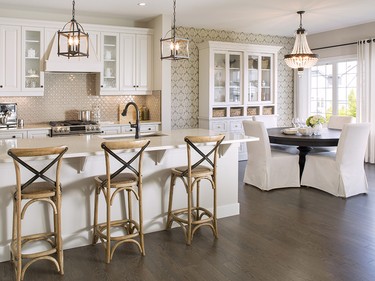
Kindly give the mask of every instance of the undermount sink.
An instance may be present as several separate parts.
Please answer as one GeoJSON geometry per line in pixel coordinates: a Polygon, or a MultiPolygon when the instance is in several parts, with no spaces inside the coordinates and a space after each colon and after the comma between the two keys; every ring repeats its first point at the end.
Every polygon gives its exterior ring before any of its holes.
{"type": "MultiPolygon", "coordinates": [[[[128,139],[135,138],[135,135],[133,134],[116,134],[114,135],[99,135],[99,137],[105,140],[115,140],[128,139]]],[[[140,138],[159,137],[164,136],[168,136],[168,135],[163,133],[157,132],[146,132],[142,133],[141,131],[140,136],[140,138]]]]}

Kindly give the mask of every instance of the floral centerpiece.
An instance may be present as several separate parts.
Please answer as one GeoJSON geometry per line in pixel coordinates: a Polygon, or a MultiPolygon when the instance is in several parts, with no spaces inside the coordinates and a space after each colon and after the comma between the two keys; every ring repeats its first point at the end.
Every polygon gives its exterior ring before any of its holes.
{"type": "Polygon", "coordinates": [[[322,124],[326,123],[326,120],[323,116],[319,115],[315,115],[308,117],[306,121],[306,125],[312,127],[313,127],[318,124],[322,124]]]}
{"type": "Polygon", "coordinates": [[[326,123],[326,119],[323,116],[319,115],[313,115],[309,117],[308,117],[306,121],[306,125],[314,128],[313,134],[315,135],[319,135],[321,134],[322,124],[326,123]]]}

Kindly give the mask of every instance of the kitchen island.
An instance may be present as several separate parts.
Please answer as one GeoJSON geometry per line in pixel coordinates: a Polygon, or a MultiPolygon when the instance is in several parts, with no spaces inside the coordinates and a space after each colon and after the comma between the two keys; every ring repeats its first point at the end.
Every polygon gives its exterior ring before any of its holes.
{"type": "MultiPolygon", "coordinates": [[[[81,136],[73,136],[37,139],[14,139],[0,140],[0,168],[2,180],[0,184],[0,262],[9,260],[9,247],[11,236],[12,215],[13,207],[12,199],[15,182],[15,172],[12,160],[7,154],[8,149],[15,147],[41,147],[67,145],[69,149],[64,156],[61,172],[62,192],[62,236],[64,249],[77,247],[90,244],[92,235],[94,195],[95,186],[93,177],[105,173],[104,153],[99,145],[104,141],[119,140],[119,136],[97,135],[83,135],[81,136]]],[[[147,136],[151,141],[144,155],[143,174],[143,194],[144,228],[146,233],[165,229],[170,175],[170,168],[187,164],[186,145],[183,138],[187,135],[215,135],[215,132],[203,129],[183,129],[147,136]]],[[[217,169],[218,196],[217,200],[218,208],[218,218],[239,215],[238,190],[238,148],[241,142],[257,141],[257,138],[244,136],[241,134],[225,133],[225,138],[220,147],[220,156],[217,169]]],[[[27,211],[23,226],[23,234],[27,234],[31,229],[33,232],[45,229],[45,222],[52,219],[48,214],[45,205],[36,204],[27,211]]],[[[185,192],[181,182],[176,182],[174,208],[179,208],[185,206],[186,202],[185,192]]],[[[119,201],[114,202],[111,216],[115,219],[121,215],[121,205],[123,198],[119,196],[119,201]]],[[[212,188],[202,188],[201,202],[207,206],[212,206],[211,197],[204,195],[210,193],[212,188]]],[[[31,159],[33,167],[45,167],[46,158],[31,159]]],[[[104,202],[101,201],[99,213],[99,221],[104,221],[104,202]]],[[[212,145],[208,143],[202,149],[209,150],[212,145]]],[[[147,250],[147,235],[144,243],[147,250]]]]}

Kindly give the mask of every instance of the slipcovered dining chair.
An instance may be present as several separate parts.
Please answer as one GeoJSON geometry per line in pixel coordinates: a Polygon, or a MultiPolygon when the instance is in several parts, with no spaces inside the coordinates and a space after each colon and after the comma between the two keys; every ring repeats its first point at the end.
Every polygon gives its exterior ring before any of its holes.
{"type": "Polygon", "coordinates": [[[258,137],[260,141],[248,142],[247,145],[248,158],[244,176],[244,182],[257,187],[262,190],[270,190],[278,188],[295,187],[300,187],[299,170],[299,157],[297,154],[293,154],[282,151],[271,150],[269,139],[265,126],[263,122],[244,120],[243,124],[245,135],[258,137]]]}
{"type": "Polygon", "coordinates": [[[342,130],[344,124],[350,123],[354,123],[355,122],[355,118],[351,116],[346,116],[332,115],[329,120],[328,125],[327,123],[327,128],[331,129],[335,129],[342,130]]]}
{"type": "Polygon", "coordinates": [[[364,158],[366,150],[370,128],[369,124],[365,123],[360,123],[356,124],[344,124],[337,148],[337,152],[307,155],[304,169],[301,180],[301,185],[306,186],[313,187],[329,193],[339,197],[348,197],[363,193],[367,193],[368,185],[364,167],[364,158]]]}
{"type": "Polygon", "coordinates": [[[277,127],[277,115],[254,115],[253,118],[254,121],[259,121],[263,122],[266,128],[272,128],[277,127]]]}

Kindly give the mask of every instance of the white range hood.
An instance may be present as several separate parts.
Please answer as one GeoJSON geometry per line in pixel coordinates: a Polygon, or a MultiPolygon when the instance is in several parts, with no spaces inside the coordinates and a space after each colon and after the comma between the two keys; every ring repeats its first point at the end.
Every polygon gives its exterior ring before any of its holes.
{"type": "Polygon", "coordinates": [[[90,40],[89,41],[89,57],[74,57],[68,58],[64,56],[57,56],[58,44],[58,37],[56,32],[47,49],[45,55],[46,61],[45,59],[44,72],[84,72],[88,73],[93,72],[100,72],[103,68],[102,64],[99,60],[90,40]]]}

